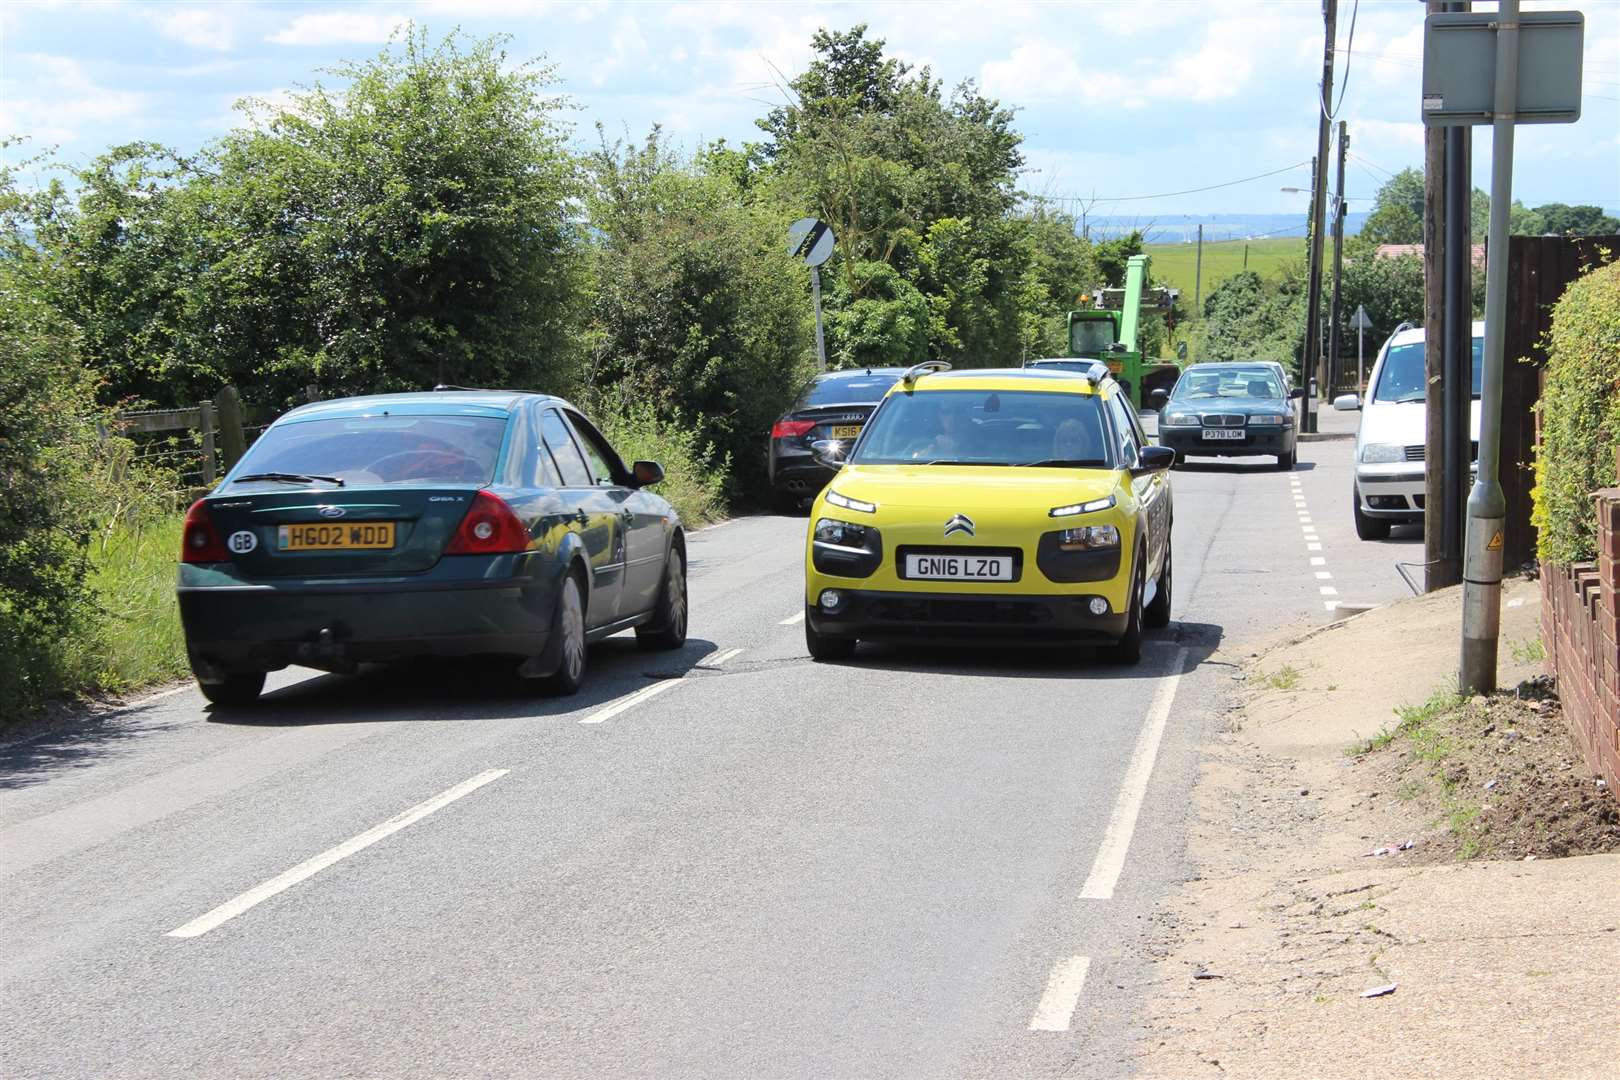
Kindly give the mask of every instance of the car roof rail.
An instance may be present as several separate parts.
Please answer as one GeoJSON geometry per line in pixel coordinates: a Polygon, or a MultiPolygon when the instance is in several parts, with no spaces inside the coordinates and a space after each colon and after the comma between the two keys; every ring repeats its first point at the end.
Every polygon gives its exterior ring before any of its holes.
{"type": "Polygon", "coordinates": [[[930,360],[913,365],[907,368],[901,377],[901,382],[907,386],[913,385],[917,379],[923,375],[951,370],[952,365],[947,362],[938,360],[930,360]]]}
{"type": "Polygon", "coordinates": [[[450,384],[442,384],[436,384],[433,388],[434,392],[460,391],[471,392],[486,392],[486,388],[479,388],[450,384]]]}
{"type": "Polygon", "coordinates": [[[1111,374],[1107,364],[1097,360],[1083,374],[1087,381],[1095,388],[1099,386],[1101,382],[1111,374]]]}

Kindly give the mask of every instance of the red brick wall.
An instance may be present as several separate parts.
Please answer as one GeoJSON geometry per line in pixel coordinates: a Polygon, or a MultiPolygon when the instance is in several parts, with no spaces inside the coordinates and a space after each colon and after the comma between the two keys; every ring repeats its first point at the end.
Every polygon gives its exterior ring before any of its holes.
{"type": "Polygon", "coordinates": [[[1598,562],[1565,566],[1543,561],[1541,570],[1542,626],[1547,672],[1555,678],[1563,712],[1591,768],[1605,779],[1609,790],[1620,799],[1620,486],[1594,493],[1598,525],[1598,562]]]}

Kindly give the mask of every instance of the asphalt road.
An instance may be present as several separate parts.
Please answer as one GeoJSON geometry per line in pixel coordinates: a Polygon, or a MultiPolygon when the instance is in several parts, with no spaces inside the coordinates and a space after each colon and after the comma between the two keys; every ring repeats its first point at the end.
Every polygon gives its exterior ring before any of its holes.
{"type": "Polygon", "coordinates": [[[0,752],[0,1076],[32,1076],[1091,1077],[1127,1074],[1149,960],[1143,947],[1153,901],[1184,873],[1184,827],[1199,742],[1217,723],[1245,643],[1332,618],[1330,603],[1387,601],[1406,594],[1392,563],[1420,559],[1421,541],[1357,544],[1349,519],[1349,443],[1302,444],[1299,469],[1284,475],[1265,463],[1194,463],[1175,474],[1175,619],[1130,670],[1062,652],[863,648],[852,664],[814,665],[805,655],[800,624],[804,519],[748,517],[691,536],[692,641],[681,654],[639,654],[629,638],[595,647],[588,687],[572,700],[522,698],[498,670],[451,665],[369,670],[355,677],[282,672],[256,713],[214,716],[190,687],[0,752]]]}

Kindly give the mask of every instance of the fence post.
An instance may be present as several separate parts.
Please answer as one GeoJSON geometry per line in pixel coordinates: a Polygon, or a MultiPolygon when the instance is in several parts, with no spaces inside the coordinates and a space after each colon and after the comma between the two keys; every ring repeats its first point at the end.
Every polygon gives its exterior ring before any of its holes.
{"type": "Polygon", "coordinates": [[[233,386],[225,385],[216,397],[221,440],[221,465],[227,471],[245,454],[244,414],[240,396],[233,386]]]}
{"type": "Polygon", "coordinates": [[[215,457],[215,413],[212,401],[205,400],[200,403],[199,410],[200,417],[199,422],[202,435],[202,481],[205,486],[210,486],[214,483],[216,466],[215,457]]]}

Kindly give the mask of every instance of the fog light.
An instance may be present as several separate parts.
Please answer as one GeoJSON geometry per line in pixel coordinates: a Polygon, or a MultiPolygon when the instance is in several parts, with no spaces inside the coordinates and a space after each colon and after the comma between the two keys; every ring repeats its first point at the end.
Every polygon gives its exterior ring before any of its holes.
{"type": "Polygon", "coordinates": [[[1109,605],[1107,600],[1102,597],[1093,597],[1089,603],[1089,609],[1093,615],[1101,616],[1107,614],[1109,610],[1109,605]]]}
{"type": "Polygon", "coordinates": [[[819,599],[820,607],[827,612],[836,611],[841,605],[843,601],[841,593],[835,589],[827,589],[822,592],[819,599]]]}

